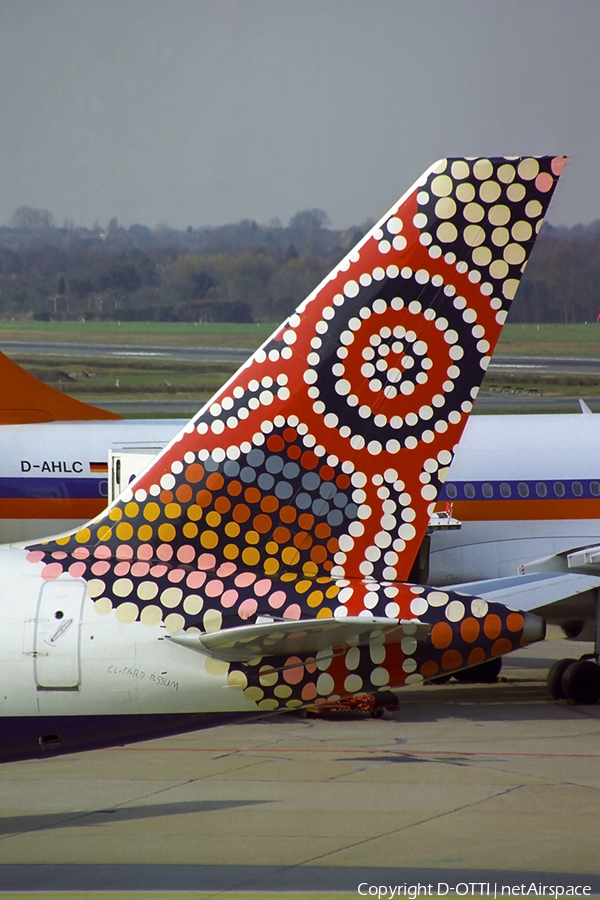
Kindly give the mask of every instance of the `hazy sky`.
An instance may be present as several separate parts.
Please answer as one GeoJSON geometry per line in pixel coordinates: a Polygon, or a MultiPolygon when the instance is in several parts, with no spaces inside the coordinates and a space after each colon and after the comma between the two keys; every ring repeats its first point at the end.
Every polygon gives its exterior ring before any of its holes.
{"type": "Polygon", "coordinates": [[[600,217],[600,0],[173,0],[0,0],[0,223],[7,223],[18,205],[50,208],[59,224],[66,216],[85,226],[117,216],[121,224],[215,225],[251,217],[262,223],[279,216],[284,223],[299,209],[321,207],[338,227],[381,215],[430,163],[441,156],[540,153],[567,153],[571,158],[548,217],[553,224],[587,222],[600,217]]]}

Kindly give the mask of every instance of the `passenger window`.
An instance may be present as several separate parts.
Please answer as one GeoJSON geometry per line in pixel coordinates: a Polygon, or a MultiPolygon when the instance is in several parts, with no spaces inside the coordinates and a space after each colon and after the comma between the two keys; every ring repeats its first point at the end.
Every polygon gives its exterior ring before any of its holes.
{"type": "Polygon", "coordinates": [[[471,499],[475,498],[475,489],[473,485],[469,483],[464,485],[464,493],[466,498],[471,499]]]}
{"type": "Polygon", "coordinates": [[[554,485],[554,490],[555,496],[560,497],[564,497],[565,493],[565,488],[563,482],[555,482],[554,485]]]}
{"type": "Polygon", "coordinates": [[[583,493],[583,488],[581,483],[577,481],[572,483],[572,490],[573,494],[577,497],[581,497],[583,493]]]}
{"type": "Polygon", "coordinates": [[[590,491],[592,495],[597,497],[600,496],[600,484],[596,481],[592,481],[590,484],[590,491]]]}
{"type": "Polygon", "coordinates": [[[547,488],[545,484],[541,482],[536,484],[536,492],[539,498],[540,497],[546,497],[547,495],[547,488]]]}
{"type": "Polygon", "coordinates": [[[525,498],[529,496],[529,488],[527,484],[525,483],[519,483],[518,488],[518,492],[520,496],[520,497],[525,498]]]}
{"type": "Polygon", "coordinates": [[[482,487],[482,491],[484,498],[488,499],[492,498],[494,493],[492,485],[488,483],[484,483],[482,487]]]}
{"type": "Polygon", "coordinates": [[[505,498],[509,498],[511,495],[511,486],[507,483],[502,483],[500,486],[500,492],[502,497],[505,498]]]}
{"type": "Polygon", "coordinates": [[[457,487],[453,484],[447,484],[445,488],[446,493],[446,497],[451,500],[454,500],[457,496],[457,487]]]}

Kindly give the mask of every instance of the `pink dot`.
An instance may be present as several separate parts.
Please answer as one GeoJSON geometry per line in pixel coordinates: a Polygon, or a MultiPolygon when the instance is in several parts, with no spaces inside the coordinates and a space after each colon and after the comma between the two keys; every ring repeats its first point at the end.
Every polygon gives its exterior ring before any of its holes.
{"type": "Polygon", "coordinates": [[[93,564],[91,570],[94,575],[101,576],[110,570],[110,563],[104,560],[103,561],[99,561],[93,564]]]}
{"type": "Polygon", "coordinates": [[[168,569],[167,565],[154,565],[150,570],[150,574],[154,577],[158,578],[164,576],[168,569]]]}
{"type": "Polygon", "coordinates": [[[86,571],[86,566],[84,562],[79,561],[72,564],[69,568],[69,573],[72,577],[77,578],[82,577],[86,571]]]}
{"type": "Polygon", "coordinates": [[[137,555],[138,559],[143,560],[149,560],[153,558],[154,552],[152,545],[148,544],[143,544],[138,547],[137,551],[137,555]]]}
{"type": "Polygon", "coordinates": [[[297,684],[301,682],[304,676],[304,667],[301,660],[297,657],[291,657],[286,660],[283,675],[284,680],[289,684],[297,684]]]}
{"type": "Polygon", "coordinates": [[[536,188],[541,192],[548,192],[552,187],[554,182],[552,176],[548,173],[542,172],[536,177],[535,184],[536,188]]]}
{"type": "Polygon", "coordinates": [[[98,545],[94,550],[94,556],[99,559],[105,559],[111,557],[111,551],[109,547],[105,545],[98,545]]]}
{"type": "Polygon", "coordinates": [[[315,683],[310,682],[305,684],[302,690],[301,696],[304,701],[309,701],[315,698],[317,694],[317,689],[315,683]]]}
{"type": "Polygon", "coordinates": [[[269,597],[268,601],[270,606],[275,609],[279,609],[285,602],[287,598],[285,592],[280,590],[275,592],[269,597]]]}
{"type": "Polygon", "coordinates": [[[120,577],[124,576],[128,574],[130,569],[130,563],[127,561],[121,561],[115,565],[114,569],[115,575],[120,577]]]}
{"type": "Polygon", "coordinates": [[[131,546],[125,544],[121,544],[116,549],[116,557],[119,559],[129,559],[133,558],[133,550],[131,546]]]}
{"type": "Polygon", "coordinates": [[[263,596],[268,593],[271,588],[272,582],[268,579],[262,579],[256,583],[254,587],[254,591],[257,596],[263,596]]]}
{"type": "Polygon", "coordinates": [[[30,551],[27,555],[27,561],[31,563],[36,563],[41,561],[44,559],[45,555],[44,551],[30,551]]]}
{"type": "Polygon", "coordinates": [[[192,589],[196,589],[201,587],[206,579],[206,572],[191,572],[188,576],[186,582],[187,586],[192,589]]]}
{"type": "Polygon", "coordinates": [[[56,562],[46,565],[42,571],[41,576],[44,580],[50,580],[58,578],[63,572],[63,567],[61,563],[56,562]]]}
{"type": "Polygon", "coordinates": [[[56,551],[52,553],[52,558],[59,560],[64,559],[65,559],[67,555],[66,552],[62,551],[56,551]]]}
{"type": "Polygon", "coordinates": [[[247,587],[253,584],[256,579],[256,575],[252,573],[247,572],[243,572],[236,577],[234,582],[237,587],[247,587]]]}
{"type": "Polygon", "coordinates": [[[253,615],[256,611],[258,607],[257,601],[253,598],[246,598],[240,605],[238,609],[238,614],[242,619],[246,620],[253,615]]]}
{"type": "Polygon", "coordinates": [[[216,574],[220,577],[227,577],[233,574],[237,569],[236,564],[231,562],[226,562],[221,565],[218,569],[216,574]]]}
{"type": "Polygon", "coordinates": [[[176,568],[178,569],[171,569],[168,574],[168,580],[172,583],[178,583],[183,580],[186,574],[185,570],[176,568]]]}
{"type": "Polygon", "coordinates": [[[212,597],[216,597],[220,596],[223,592],[223,582],[217,579],[215,579],[208,582],[205,588],[205,592],[207,596],[212,597]]]}
{"type": "Polygon", "coordinates": [[[556,176],[560,175],[566,162],[566,157],[555,157],[552,162],[551,167],[553,172],[556,176]]]}
{"type": "Polygon", "coordinates": [[[190,545],[183,545],[178,549],[177,553],[177,557],[180,562],[185,563],[189,563],[195,560],[196,552],[194,548],[190,545]]]}
{"type": "Polygon", "coordinates": [[[168,561],[172,558],[173,554],[173,549],[171,545],[167,544],[161,544],[158,548],[156,554],[159,559],[163,561],[168,561]]]}
{"type": "Polygon", "coordinates": [[[149,568],[149,564],[146,562],[135,562],[131,568],[131,574],[135,577],[144,577],[148,574],[149,568]]]}
{"type": "Polygon", "coordinates": [[[221,597],[221,605],[226,608],[232,607],[236,602],[238,598],[238,593],[235,589],[232,589],[225,591],[221,597]]]}
{"type": "Polygon", "coordinates": [[[310,674],[314,674],[317,670],[317,666],[316,661],[310,658],[305,661],[305,668],[310,674]]]}
{"type": "Polygon", "coordinates": [[[72,555],[75,559],[82,560],[88,558],[90,554],[89,550],[85,547],[78,547],[73,550],[72,555]]]}
{"type": "Polygon", "coordinates": [[[197,562],[198,569],[205,570],[210,570],[216,568],[216,560],[214,554],[204,553],[198,559],[198,564],[197,562]]]}
{"type": "Polygon", "coordinates": [[[301,607],[297,604],[293,604],[283,612],[283,618],[288,619],[296,620],[300,619],[301,613],[301,607]]]}

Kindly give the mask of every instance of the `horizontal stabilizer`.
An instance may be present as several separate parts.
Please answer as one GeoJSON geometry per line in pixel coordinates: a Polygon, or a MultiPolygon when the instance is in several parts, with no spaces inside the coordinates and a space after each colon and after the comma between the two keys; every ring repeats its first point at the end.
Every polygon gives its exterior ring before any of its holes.
{"type": "Polygon", "coordinates": [[[212,633],[190,633],[170,637],[171,641],[227,662],[246,662],[257,657],[302,655],[337,649],[367,645],[371,642],[401,641],[403,637],[410,636],[419,641],[427,639],[431,627],[415,620],[403,621],[382,618],[348,617],[343,619],[317,619],[298,621],[274,621],[261,624],[240,626],[212,633]]]}
{"type": "Polygon", "coordinates": [[[452,585],[453,592],[473,594],[490,602],[495,602],[524,611],[541,611],[550,621],[553,617],[547,617],[547,609],[554,604],[584,595],[600,587],[600,577],[573,573],[543,572],[475,582],[452,585]]]}

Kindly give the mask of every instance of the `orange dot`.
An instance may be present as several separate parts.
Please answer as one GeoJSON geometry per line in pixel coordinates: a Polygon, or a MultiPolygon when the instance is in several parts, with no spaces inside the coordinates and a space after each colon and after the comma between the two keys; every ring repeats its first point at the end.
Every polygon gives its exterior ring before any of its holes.
{"type": "Polygon", "coordinates": [[[294,444],[290,445],[287,450],[287,455],[290,459],[294,460],[299,458],[301,454],[301,448],[294,444]]]}
{"type": "Polygon", "coordinates": [[[232,496],[237,496],[241,493],[242,489],[241,482],[234,480],[228,483],[227,488],[227,492],[232,496]]]}
{"type": "Polygon", "coordinates": [[[217,472],[212,472],[206,480],[206,484],[207,488],[213,491],[220,490],[223,486],[224,482],[224,478],[221,474],[217,472]]]}
{"type": "Polygon", "coordinates": [[[318,523],[314,529],[316,537],[322,540],[327,538],[331,535],[331,530],[330,526],[325,523],[318,523]]]}
{"type": "Polygon", "coordinates": [[[511,641],[506,638],[501,638],[496,640],[492,646],[491,652],[493,656],[500,656],[505,654],[509,652],[514,649],[511,641]]]}
{"type": "Polygon", "coordinates": [[[301,464],[303,468],[311,470],[315,468],[318,463],[318,459],[314,452],[310,450],[306,450],[302,455],[301,460],[301,464]]]}
{"type": "Polygon", "coordinates": [[[312,561],[318,564],[322,563],[326,560],[327,556],[327,552],[325,548],[321,545],[315,545],[311,550],[310,557],[312,561]]]}
{"type": "Polygon", "coordinates": [[[262,496],[260,491],[254,487],[250,487],[246,489],[244,496],[247,503],[256,504],[260,502],[262,496]]]}
{"type": "Polygon", "coordinates": [[[304,513],[299,516],[298,520],[298,524],[303,530],[307,531],[311,529],[313,525],[314,521],[314,516],[308,513],[304,513]]]}
{"type": "Polygon", "coordinates": [[[173,501],[173,495],[172,491],[162,490],[159,496],[160,501],[165,505],[173,501]]]}
{"type": "Polygon", "coordinates": [[[312,537],[305,532],[298,532],[294,537],[294,545],[300,550],[308,550],[312,544],[312,537]]]}
{"type": "Polygon", "coordinates": [[[244,504],[237,504],[233,510],[233,519],[237,522],[242,523],[247,521],[250,517],[251,513],[249,508],[244,504]]]}
{"type": "Polygon", "coordinates": [[[177,500],[181,503],[186,503],[190,501],[192,497],[192,491],[191,487],[187,484],[183,484],[179,486],[176,492],[176,496],[177,500]]]}
{"type": "Polygon", "coordinates": [[[476,647],[471,650],[468,659],[468,665],[477,665],[481,663],[485,660],[485,651],[480,647],[476,647]]]}
{"type": "Polygon", "coordinates": [[[270,451],[274,453],[277,453],[283,450],[285,445],[283,438],[279,435],[271,435],[267,440],[267,446],[270,451]]]}
{"type": "Polygon", "coordinates": [[[349,487],[351,481],[350,477],[346,474],[340,474],[336,480],[336,484],[342,491],[349,487]]]}
{"type": "Polygon", "coordinates": [[[280,520],[287,524],[294,522],[296,518],[296,511],[294,507],[288,506],[283,506],[280,511],[280,520]]]}
{"type": "Polygon", "coordinates": [[[279,526],[274,530],[273,535],[273,540],[279,544],[286,544],[290,539],[290,531],[286,528],[279,526]]]}
{"type": "Polygon", "coordinates": [[[524,623],[524,619],[522,615],[518,613],[511,613],[507,616],[506,623],[507,627],[509,631],[513,632],[517,632],[523,629],[524,623]]]}
{"type": "Polygon", "coordinates": [[[443,654],[441,662],[444,669],[447,670],[458,669],[463,663],[463,657],[457,650],[449,649],[443,654]]]}
{"type": "Polygon", "coordinates": [[[279,502],[277,498],[272,495],[268,495],[262,499],[260,506],[262,511],[265,513],[272,513],[276,511],[279,507],[279,502]]]}
{"type": "Polygon", "coordinates": [[[472,643],[478,638],[480,631],[480,627],[479,622],[474,618],[470,617],[465,619],[461,622],[460,629],[461,635],[464,641],[468,643],[472,643]]]}
{"type": "Polygon", "coordinates": [[[284,438],[286,442],[291,443],[295,441],[297,437],[297,431],[293,428],[289,427],[284,430],[283,434],[283,438],[284,438]]]}
{"type": "Polygon", "coordinates": [[[206,490],[202,490],[197,493],[196,497],[196,501],[197,505],[204,508],[209,506],[212,502],[212,494],[206,490]]]}
{"type": "Polygon", "coordinates": [[[432,677],[437,673],[439,668],[437,663],[432,660],[424,662],[420,669],[421,674],[425,677],[432,677]]]}
{"type": "Polygon", "coordinates": [[[490,614],[485,617],[483,629],[485,634],[490,640],[494,640],[500,635],[502,628],[502,623],[500,617],[495,614],[490,614]]]}
{"type": "Polygon", "coordinates": [[[442,649],[448,647],[452,642],[453,635],[451,626],[446,622],[438,622],[433,627],[431,631],[431,639],[433,646],[437,649],[442,649]]]}
{"type": "Polygon", "coordinates": [[[269,516],[264,514],[260,514],[255,517],[253,521],[253,526],[256,531],[262,534],[269,532],[272,527],[272,521],[269,516]]]}
{"type": "Polygon", "coordinates": [[[328,465],[325,465],[320,468],[319,473],[320,477],[324,480],[328,481],[333,479],[334,474],[334,469],[328,465]]]}
{"type": "Polygon", "coordinates": [[[193,483],[198,483],[203,478],[204,474],[204,469],[199,463],[193,463],[188,466],[185,473],[185,477],[188,482],[193,483]]]}
{"type": "Polygon", "coordinates": [[[331,554],[335,554],[339,549],[339,544],[337,538],[333,537],[327,543],[327,548],[331,554]]]}
{"type": "Polygon", "coordinates": [[[222,495],[217,497],[214,504],[215,508],[220,514],[224,514],[228,512],[231,508],[231,504],[228,498],[222,495]]]}

